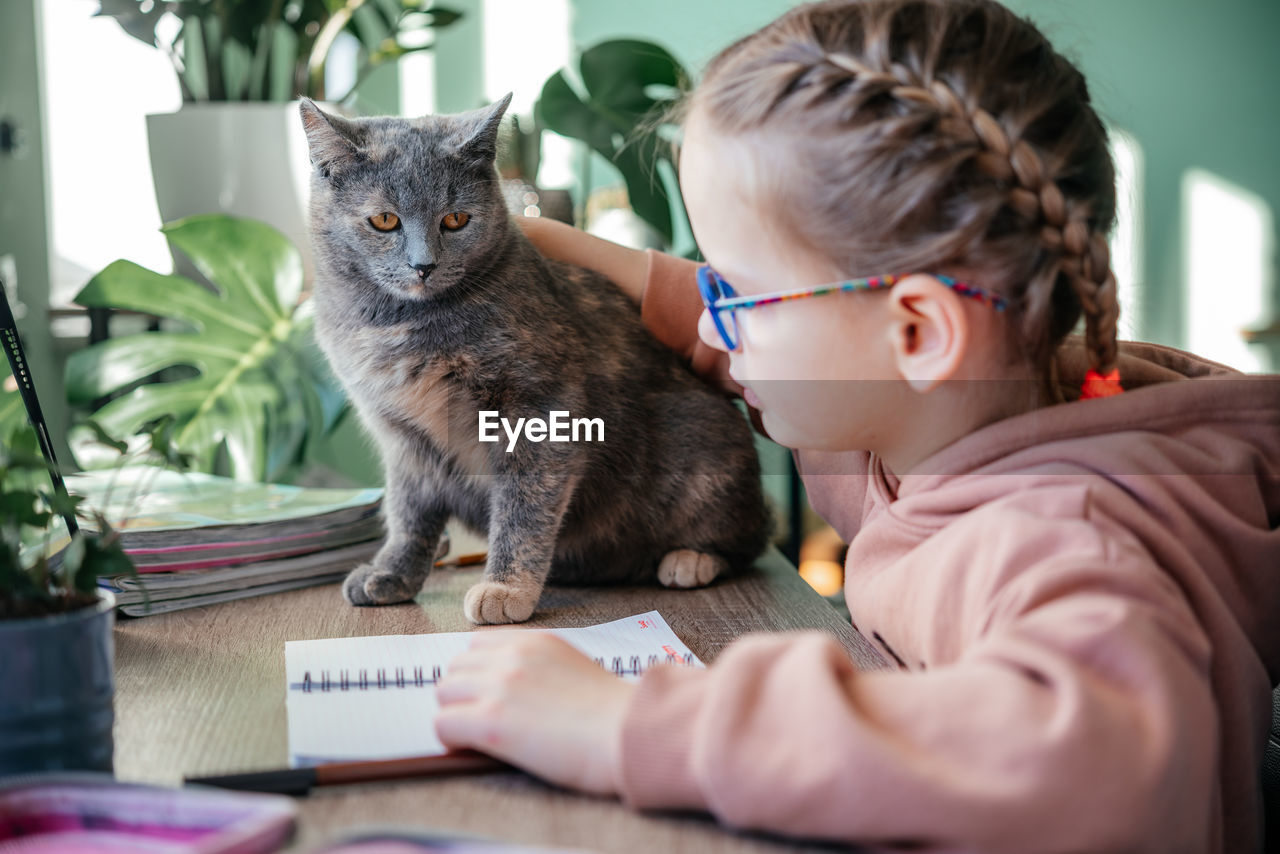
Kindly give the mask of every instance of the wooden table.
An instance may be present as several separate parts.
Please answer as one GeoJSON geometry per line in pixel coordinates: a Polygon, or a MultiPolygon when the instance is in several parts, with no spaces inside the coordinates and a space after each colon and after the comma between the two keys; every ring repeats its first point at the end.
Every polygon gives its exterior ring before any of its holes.
{"type": "MultiPolygon", "coordinates": [[[[336,584],[121,622],[116,628],[115,766],[119,779],[173,785],[186,776],[284,767],[287,763],[284,650],[286,640],[383,634],[463,631],[472,628],[462,613],[463,594],[479,577],[481,568],[436,570],[415,602],[397,606],[355,609],[344,602],[336,584]]],[[[513,841],[605,851],[767,852],[813,850],[769,838],[725,830],[705,816],[635,813],[614,800],[583,796],[553,788],[515,771],[462,777],[324,788],[299,801],[299,830],[293,846],[306,849],[356,826],[394,825],[460,832],[513,841]]],[[[821,628],[836,637],[865,669],[884,666],[879,656],[828,603],[809,588],[780,554],[771,550],[750,573],[695,591],[666,590],[658,586],[616,588],[550,587],[544,593],[530,626],[560,627],[598,624],[656,608],[702,661],[710,663],[726,645],[747,632],[821,628]]]]}

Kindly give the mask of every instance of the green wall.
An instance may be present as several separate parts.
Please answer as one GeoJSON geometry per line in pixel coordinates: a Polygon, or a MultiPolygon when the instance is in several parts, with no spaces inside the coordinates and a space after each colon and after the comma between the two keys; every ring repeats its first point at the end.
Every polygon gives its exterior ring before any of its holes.
{"type": "MultiPolygon", "coordinates": [[[[1104,120],[1132,134],[1144,148],[1145,283],[1140,330],[1145,337],[1177,345],[1184,343],[1182,284],[1183,280],[1181,180],[1187,170],[1200,167],[1260,195],[1274,211],[1280,211],[1280,98],[1275,87],[1280,79],[1280,54],[1274,46],[1280,31],[1280,4],[1271,0],[1058,0],[1009,0],[1008,5],[1038,22],[1058,47],[1082,66],[1104,120]]],[[[1196,283],[1195,287],[1224,287],[1230,283],[1196,283]]]]}
{"type": "Polygon", "coordinates": [[[666,47],[697,76],[706,62],[724,46],[766,24],[796,4],[782,0],[653,0],[641,3],[619,3],[612,0],[573,0],[572,41],[575,46],[584,48],[603,40],[614,38],[639,38],[654,41],[666,47]]]}

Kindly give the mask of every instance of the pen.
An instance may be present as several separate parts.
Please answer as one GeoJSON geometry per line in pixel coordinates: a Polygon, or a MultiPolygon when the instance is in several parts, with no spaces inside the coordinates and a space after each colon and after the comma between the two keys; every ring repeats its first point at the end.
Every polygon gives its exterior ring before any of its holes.
{"type": "Polygon", "coordinates": [[[184,778],[184,782],[245,791],[266,792],[300,796],[308,794],[312,787],[404,778],[513,770],[509,765],[479,752],[460,750],[440,755],[387,760],[330,763],[309,767],[213,776],[184,778]]]}

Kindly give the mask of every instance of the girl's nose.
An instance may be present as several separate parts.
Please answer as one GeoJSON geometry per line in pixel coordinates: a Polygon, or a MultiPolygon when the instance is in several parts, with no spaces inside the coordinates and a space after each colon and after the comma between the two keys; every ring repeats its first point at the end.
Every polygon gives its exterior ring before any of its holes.
{"type": "Polygon", "coordinates": [[[698,334],[703,343],[712,348],[725,352],[729,352],[715,325],[709,310],[704,309],[699,318],[698,325],[698,334]]]}

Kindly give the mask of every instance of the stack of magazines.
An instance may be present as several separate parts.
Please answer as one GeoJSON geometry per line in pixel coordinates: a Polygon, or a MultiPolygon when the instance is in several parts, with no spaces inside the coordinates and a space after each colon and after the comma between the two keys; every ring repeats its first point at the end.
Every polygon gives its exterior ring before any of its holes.
{"type": "Polygon", "coordinates": [[[121,533],[123,547],[137,568],[137,574],[100,578],[100,584],[115,593],[120,612],[137,617],[341,580],[352,567],[373,557],[384,537],[380,511],[381,488],[336,489],[242,482],[202,473],[178,473],[149,466],[136,466],[67,476],[67,491],[85,497],[84,505],[100,512],[121,533]]]}

